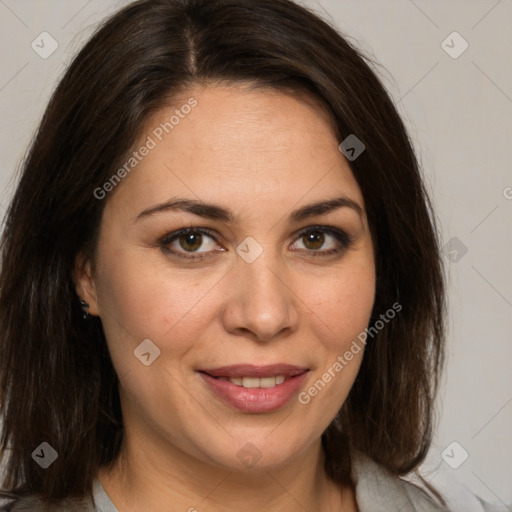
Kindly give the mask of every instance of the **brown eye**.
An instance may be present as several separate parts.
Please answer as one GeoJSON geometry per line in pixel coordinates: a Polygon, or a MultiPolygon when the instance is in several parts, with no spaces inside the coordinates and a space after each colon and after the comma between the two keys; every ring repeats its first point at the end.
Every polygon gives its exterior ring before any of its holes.
{"type": "Polygon", "coordinates": [[[303,235],[302,239],[303,239],[305,246],[309,249],[316,250],[321,248],[325,240],[325,234],[317,231],[312,231],[307,234],[303,235]]]}
{"type": "Polygon", "coordinates": [[[222,251],[225,249],[220,249],[213,236],[203,229],[197,229],[187,228],[171,233],[162,238],[159,242],[160,247],[164,253],[174,255],[184,259],[195,260],[199,260],[211,255],[214,252],[222,251]]]}
{"type": "Polygon", "coordinates": [[[292,247],[294,250],[301,249],[313,256],[328,256],[336,254],[340,254],[352,244],[352,239],[347,233],[337,228],[324,226],[314,226],[304,231],[299,235],[299,239],[304,247],[292,247]]]}
{"type": "Polygon", "coordinates": [[[181,235],[178,239],[180,247],[187,251],[195,251],[201,247],[202,241],[202,233],[193,232],[187,234],[181,235]]]}

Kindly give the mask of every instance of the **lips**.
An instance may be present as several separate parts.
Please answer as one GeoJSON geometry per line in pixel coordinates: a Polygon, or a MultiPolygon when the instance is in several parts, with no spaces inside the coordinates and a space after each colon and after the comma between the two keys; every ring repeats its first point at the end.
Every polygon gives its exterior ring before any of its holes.
{"type": "Polygon", "coordinates": [[[212,392],[231,406],[244,412],[260,413],[273,411],[287,404],[301,387],[309,371],[309,368],[288,364],[281,363],[261,366],[247,364],[227,366],[200,370],[199,373],[212,392]]]}

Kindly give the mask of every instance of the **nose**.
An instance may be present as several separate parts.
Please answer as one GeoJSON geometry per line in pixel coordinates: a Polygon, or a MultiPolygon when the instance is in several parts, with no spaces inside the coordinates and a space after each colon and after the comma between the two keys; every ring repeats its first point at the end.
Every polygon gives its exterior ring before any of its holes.
{"type": "Polygon", "coordinates": [[[289,334],[297,329],[299,318],[299,299],[293,290],[294,286],[284,264],[280,263],[277,258],[271,256],[270,251],[264,251],[254,262],[248,263],[241,258],[237,258],[236,266],[230,273],[230,281],[226,284],[229,288],[228,299],[223,312],[223,320],[225,329],[232,334],[251,337],[256,341],[263,342],[273,340],[280,336],[289,334]]]}

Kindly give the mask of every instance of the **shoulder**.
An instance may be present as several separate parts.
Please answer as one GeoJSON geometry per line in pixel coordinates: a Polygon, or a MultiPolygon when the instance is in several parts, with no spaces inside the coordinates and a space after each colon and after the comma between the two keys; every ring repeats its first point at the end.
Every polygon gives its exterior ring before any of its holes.
{"type": "Polygon", "coordinates": [[[399,510],[403,512],[441,512],[447,510],[435,498],[419,487],[396,476],[367,456],[359,452],[353,452],[352,457],[352,475],[356,488],[356,499],[361,512],[381,512],[385,510],[399,510]]]}
{"type": "Polygon", "coordinates": [[[7,496],[3,493],[0,497],[0,512],[96,512],[96,509],[90,501],[86,500],[66,499],[57,504],[49,505],[45,504],[38,496],[33,494],[16,497],[12,495],[7,496]]]}
{"type": "Polygon", "coordinates": [[[445,492],[436,485],[436,489],[447,503],[447,506],[443,505],[430,491],[391,473],[385,468],[360,452],[353,452],[352,457],[352,476],[356,486],[356,499],[361,512],[381,512],[391,510],[399,510],[403,512],[438,512],[442,511],[461,512],[510,512],[511,509],[504,504],[498,505],[485,502],[467,490],[462,491],[460,487],[458,492],[445,492]]]}

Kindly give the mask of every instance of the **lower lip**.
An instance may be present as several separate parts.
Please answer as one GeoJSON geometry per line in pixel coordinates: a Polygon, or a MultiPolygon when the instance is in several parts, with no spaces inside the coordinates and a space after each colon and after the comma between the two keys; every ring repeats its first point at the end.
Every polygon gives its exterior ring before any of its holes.
{"type": "Polygon", "coordinates": [[[303,373],[285,380],[282,384],[277,385],[272,388],[246,388],[242,386],[237,386],[229,381],[213,377],[203,372],[199,372],[204,381],[208,384],[212,391],[230,405],[238,410],[249,413],[262,413],[274,411],[282,407],[291,400],[300,388],[309,372],[307,370],[303,373]]]}

